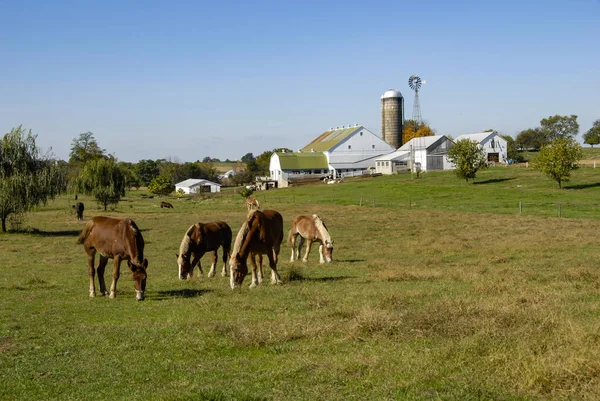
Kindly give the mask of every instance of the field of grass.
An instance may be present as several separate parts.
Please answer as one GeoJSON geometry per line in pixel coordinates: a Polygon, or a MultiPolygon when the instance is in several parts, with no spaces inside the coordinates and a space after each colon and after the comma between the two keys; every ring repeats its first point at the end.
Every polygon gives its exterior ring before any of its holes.
{"type": "MultiPolygon", "coordinates": [[[[600,400],[600,274],[597,264],[600,185],[600,169],[586,168],[576,171],[564,190],[557,189],[539,173],[523,167],[500,167],[481,172],[475,184],[462,183],[450,173],[430,173],[416,180],[407,175],[348,180],[342,184],[309,186],[256,192],[263,205],[283,213],[286,231],[296,214],[320,213],[335,240],[334,263],[319,266],[316,246],[307,264],[289,262],[290,249],[283,245],[279,264],[284,282],[281,286],[262,285],[250,291],[248,277],[241,290],[232,291],[225,277],[178,280],[175,254],[185,230],[196,221],[226,220],[236,232],[246,216],[241,196],[232,194],[171,200],[175,209],[159,209],[160,200],[142,198],[142,191],[133,191],[108,215],[133,217],[143,232],[149,263],[146,301],[138,302],[124,263],[117,298],[89,297],[85,251],[75,241],[83,225],[69,211],[74,201],[64,196],[27,216],[24,233],[0,234],[0,399],[330,400],[600,400]],[[562,218],[556,214],[560,202],[562,218]]],[[[86,199],[86,218],[102,213],[90,199],[86,199]]],[[[203,258],[206,273],[210,258],[203,258]]]]}

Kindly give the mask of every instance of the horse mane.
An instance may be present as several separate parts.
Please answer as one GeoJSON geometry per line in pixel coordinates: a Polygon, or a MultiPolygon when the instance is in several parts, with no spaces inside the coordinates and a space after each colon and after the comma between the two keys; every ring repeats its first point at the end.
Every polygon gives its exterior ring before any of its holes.
{"type": "Polygon", "coordinates": [[[77,243],[82,245],[89,234],[94,224],[94,222],[95,221],[91,220],[86,223],[86,224],[80,235],[79,235],[77,243]]]}
{"type": "Polygon", "coordinates": [[[250,225],[248,224],[248,220],[243,223],[243,224],[238,232],[233,248],[230,255],[231,255],[231,259],[235,258],[235,255],[237,255],[241,249],[242,246],[245,238],[250,230],[250,225]]]}
{"type": "Polygon", "coordinates": [[[191,225],[185,233],[181,242],[179,249],[178,263],[182,264],[182,260],[183,256],[188,254],[190,248],[191,240],[190,234],[195,225],[191,225]]]}
{"type": "Polygon", "coordinates": [[[328,242],[331,243],[332,241],[331,237],[324,223],[321,219],[317,214],[313,214],[312,216],[316,227],[318,231],[324,242],[328,242]]]}

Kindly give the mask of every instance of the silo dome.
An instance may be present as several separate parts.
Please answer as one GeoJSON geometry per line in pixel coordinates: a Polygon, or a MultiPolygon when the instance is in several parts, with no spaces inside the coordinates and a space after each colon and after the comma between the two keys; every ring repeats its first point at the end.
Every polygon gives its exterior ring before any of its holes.
{"type": "Polygon", "coordinates": [[[403,98],[402,93],[395,89],[389,89],[382,95],[381,99],[392,98],[403,98]]]}

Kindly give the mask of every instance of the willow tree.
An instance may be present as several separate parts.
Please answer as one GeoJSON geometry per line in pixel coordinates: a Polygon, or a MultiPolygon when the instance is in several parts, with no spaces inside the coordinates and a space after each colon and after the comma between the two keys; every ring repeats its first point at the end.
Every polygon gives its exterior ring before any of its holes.
{"type": "Polygon", "coordinates": [[[103,205],[105,212],[109,204],[116,205],[125,194],[126,184],[126,177],[124,173],[113,158],[102,159],[89,160],[81,169],[76,179],[75,184],[77,191],[94,197],[99,203],[103,205]]]}
{"type": "Polygon", "coordinates": [[[19,126],[2,137],[0,144],[0,213],[2,232],[7,232],[6,221],[9,216],[28,212],[34,207],[45,203],[64,190],[62,169],[52,160],[48,157],[40,154],[40,150],[35,143],[37,136],[19,126]]]}

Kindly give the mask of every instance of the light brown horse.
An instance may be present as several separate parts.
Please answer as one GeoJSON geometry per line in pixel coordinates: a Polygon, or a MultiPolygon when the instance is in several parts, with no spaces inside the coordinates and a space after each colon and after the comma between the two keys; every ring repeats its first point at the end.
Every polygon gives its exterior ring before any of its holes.
{"type": "Polygon", "coordinates": [[[260,209],[260,205],[259,201],[255,198],[251,196],[248,196],[245,201],[247,208],[249,212],[253,210],[258,210],[260,209]]]}
{"type": "Polygon", "coordinates": [[[248,256],[251,256],[252,278],[250,288],[256,287],[262,280],[262,254],[266,254],[268,258],[272,274],[271,275],[271,284],[281,284],[281,278],[277,270],[278,255],[280,251],[280,246],[284,236],[283,229],[283,218],[279,212],[272,210],[265,210],[251,213],[238,232],[230,260],[230,284],[232,289],[242,285],[244,279],[248,272],[247,261],[248,256]],[[255,258],[258,254],[259,258],[259,266],[257,266],[255,258]]]}
{"type": "Polygon", "coordinates": [[[181,280],[192,277],[194,268],[197,264],[199,269],[200,275],[204,275],[201,267],[200,258],[207,252],[212,252],[212,262],[208,277],[214,277],[218,257],[217,252],[219,247],[223,247],[223,263],[222,276],[227,276],[227,270],[226,264],[231,251],[232,233],[230,226],[227,223],[220,221],[208,223],[196,223],[189,228],[184,235],[181,243],[178,256],[179,278],[181,280]],[[191,254],[195,255],[193,261],[190,263],[191,254]]]}
{"type": "Polygon", "coordinates": [[[104,279],[104,272],[108,259],[114,259],[114,265],[110,290],[110,298],[115,298],[117,282],[119,278],[121,261],[127,260],[128,266],[132,273],[137,300],[144,300],[145,294],[148,260],[143,257],[144,247],[144,242],[141,232],[135,223],[129,219],[122,219],[100,216],[96,216],[88,222],[78,238],[78,243],[83,244],[88,257],[88,271],[90,279],[90,297],[94,297],[96,293],[94,280],[95,272],[94,266],[96,253],[100,253],[100,260],[97,269],[100,292],[104,295],[108,295],[104,279]]]}
{"type": "Polygon", "coordinates": [[[318,215],[314,214],[311,216],[299,215],[292,222],[292,226],[288,236],[288,244],[292,247],[291,262],[300,258],[301,249],[306,239],[308,242],[306,252],[302,260],[303,262],[307,262],[311,248],[312,242],[319,242],[320,263],[328,262],[329,264],[332,260],[333,246],[333,241],[324,223],[318,215]],[[300,237],[296,251],[296,241],[298,236],[300,237]]]}

